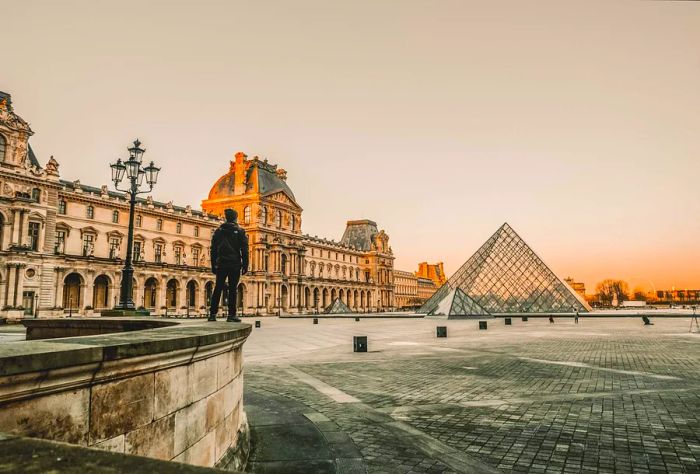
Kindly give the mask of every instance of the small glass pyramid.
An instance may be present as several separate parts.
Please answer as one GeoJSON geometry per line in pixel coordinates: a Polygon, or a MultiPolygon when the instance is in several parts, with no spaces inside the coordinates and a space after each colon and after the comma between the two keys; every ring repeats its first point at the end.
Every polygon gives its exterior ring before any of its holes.
{"type": "Polygon", "coordinates": [[[439,310],[445,311],[442,301],[451,296],[449,315],[465,314],[459,312],[484,311],[476,314],[517,313],[567,313],[575,311],[586,312],[591,310],[590,306],[573,290],[567,284],[557,277],[508,224],[504,223],[448,281],[419,309],[418,313],[435,314],[439,310]],[[452,290],[460,289],[464,296],[459,295],[452,290]]]}
{"type": "Polygon", "coordinates": [[[337,298],[325,309],[324,313],[329,314],[348,314],[353,312],[348,307],[341,299],[337,298]]]}
{"type": "Polygon", "coordinates": [[[428,313],[428,315],[453,316],[487,316],[490,314],[482,308],[459,288],[455,288],[449,292],[447,296],[442,299],[434,310],[428,313]]]}

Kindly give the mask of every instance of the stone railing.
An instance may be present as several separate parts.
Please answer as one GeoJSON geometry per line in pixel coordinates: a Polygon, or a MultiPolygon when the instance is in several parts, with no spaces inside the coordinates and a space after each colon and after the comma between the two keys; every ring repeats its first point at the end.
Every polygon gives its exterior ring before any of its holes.
{"type": "Polygon", "coordinates": [[[117,452],[210,467],[243,468],[248,449],[247,424],[242,404],[242,346],[250,331],[250,325],[225,323],[192,323],[159,328],[98,335],[5,343],[0,348],[0,432],[59,441],[117,452]]]}

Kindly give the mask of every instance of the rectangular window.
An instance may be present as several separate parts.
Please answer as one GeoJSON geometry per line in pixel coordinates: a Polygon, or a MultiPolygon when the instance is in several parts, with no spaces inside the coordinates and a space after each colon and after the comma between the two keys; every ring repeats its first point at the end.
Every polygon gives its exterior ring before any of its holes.
{"type": "Polygon", "coordinates": [[[178,222],[176,225],[176,233],[181,234],[182,232],[182,224],[178,222]]]}
{"type": "Polygon", "coordinates": [[[135,226],[138,227],[142,227],[142,217],[141,215],[137,215],[135,218],[135,226]]]}
{"type": "Polygon", "coordinates": [[[193,266],[199,266],[199,260],[200,252],[199,248],[193,248],[192,251],[192,260],[193,266]]]}
{"type": "Polygon", "coordinates": [[[62,199],[59,201],[58,208],[58,213],[62,215],[65,215],[66,213],[66,201],[62,199]]]}
{"type": "Polygon", "coordinates": [[[132,258],[134,262],[137,262],[142,261],[142,242],[138,241],[135,241],[133,245],[133,253],[132,258]]]}
{"type": "Polygon", "coordinates": [[[174,250],[175,254],[175,262],[177,265],[181,265],[182,263],[182,250],[180,247],[176,247],[174,250]]]}
{"type": "Polygon", "coordinates": [[[36,222],[29,222],[28,233],[29,243],[31,250],[36,251],[38,250],[39,240],[39,232],[40,224],[36,222]]]}
{"type": "Polygon", "coordinates": [[[163,226],[163,222],[162,219],[158,219],[157,222],[157,229],[158,231],[162,231],[163,226]]]}
{"type": "Polygon", "coordinates": [[[113,211],[112,218],[112,222],[115,223],[119,223],[119,212],[117,211],[113,211]]]}
{"type": "Polygon", "coordinates": [[[92,256],[94,251],[94,235],[90,234],[85,234],[83,237],[83,256],[92,256]]]}
{"type": "Polygon", "coordinates": [[[55,238],[55,247],[54,252],[57,254],[63,254],[65,251],[65,231],[56,231],[55,238]]]}
{"type": "Polygon", "coordinates": [[[162,244],[155,244],[155,262],[160,263],[162,262],[162,248],[163,250],[162,244]]]}
{"type": "Polygon", "coordinates": [[[196,226],[194,228],[194,235],[195,237],[199,237],[199,228],[200,227],[196,226]]]}
{"type": "Polygon", "coordinates": [[[112,237],[109,241],[109,257],[110,259],[114,259],[118,257],[119,255],[119,249],[120,239],[116,237],[112,237]]]}

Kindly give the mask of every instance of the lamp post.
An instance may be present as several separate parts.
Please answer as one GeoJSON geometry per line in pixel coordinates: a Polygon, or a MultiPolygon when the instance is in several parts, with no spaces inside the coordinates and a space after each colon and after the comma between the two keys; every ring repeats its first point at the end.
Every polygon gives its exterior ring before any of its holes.
{"type": "Polygon", "coordinates": [[[114,163],[110,165],[112,173],[112,179],[116,190],[128,193],[130,207],[126,258],[122,273],[119,302],[114,309],[118,311],[133,311],[135,307],[132,297],[133,279],[132,253],[133,249],[134,213],[137,195],[151,192],[157,180],[160,169],[151,161],[148,166],[142,167],[142,160],[145,149],[141,148],[141,143],[137,138],[131,147],[127,148],[130,157],[125,161],[119,159],[114,163]],[[126,175],[126,189],[120,189],[119,186],[126,175]],[[145,178],[148,189],[140,190],[145,178]]]}

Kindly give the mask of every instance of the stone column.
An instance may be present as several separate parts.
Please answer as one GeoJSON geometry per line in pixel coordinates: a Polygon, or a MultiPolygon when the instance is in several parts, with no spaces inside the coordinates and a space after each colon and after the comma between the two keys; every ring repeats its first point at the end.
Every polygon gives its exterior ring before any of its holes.
{"type": "Polygon", "coordinates": [[[177,308],[179,311],[181,306],[189,306],[189,302],[187,299],[187,286],[188,278],[183,278],[179,281],[181,281],[180,287],[178,290],[178,295],[177,308]]]}
{"type": "Polygon", "coordinates": [[[13,216],[12,219],[12,227],[11,234],[10,245],[19,245],[19,231],[21,216],[20,210],[16,209],[12,209],[13,216]]]}
{"type": "Polygon", "coordinates": [[[26,266],[26,264],[16,264],[16,291],[14,297],[14,306],[22,305],[24,282],[24,269],[26,266]]]}
{"type": "MultiPolygon", "coordinates": [[[[20,211],[22,216],[21,219],[22,224],[21,226],[20,245],[29,245],[28,227],[29,229],[29,211],[27,210],[20,211]]],[[[42,249],[39,246],[38,249],[42,249]]]]}
{"type": "Polygon", "coordinates": [[[80,313],[84,311],[85,306],[93,306],[94,288],[94,279],[92,274],[89,271],[86,276],[84,294],[84,301],[82,302],[82,306],[83,307],[79,308],[80,313]]]}
{"type": "Polygon", "coordinates": [[[164,314],[165,310],[160,309],[166,305],[166,300],[167,286],[168,276],[163,275],[160,282],[159,289],[157,295],[157,300],[156,309],[158,312],[158,314],[164,314]]]}
{"type": "Polygon", "coordinates": [[[6,268],[7,266],[6,276],[7,274],[6,283],[5,300],[4,305],[9,306],[13,305],[13,297],[15,285],[15,264],[7,264],[6,268]]]}
{"type": "Polygon", "coordinates": [[[54,299],[54,305],[57,307],[63,307],[63,300],[64,278],[64,268],[60,267],[55,267],[56,279],[56,291],[54,299]]]}

